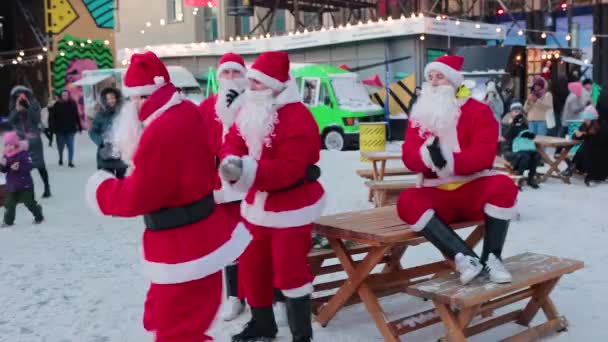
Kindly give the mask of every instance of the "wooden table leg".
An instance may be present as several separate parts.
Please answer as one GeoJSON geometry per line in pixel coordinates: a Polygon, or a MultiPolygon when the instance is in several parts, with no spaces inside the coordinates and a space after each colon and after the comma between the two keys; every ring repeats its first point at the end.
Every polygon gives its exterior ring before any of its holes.
{"type": "Polygon", "coordinates": [[[386,263],[381,273],[390,273],[390,272],[402,270],[403,268],[401,264],[401,259],[406,251],[408,245],[402,245],[400,246],[396,246],[390,249],[390,257],[389,262],[386,263]]]}
{"type": "Polygon", "coordinates": [[[379,176],[378,174],[379,178],[378,180],[383,180],[383,179],[385,175],[387,161],[386,160],[382,160],[381,162],[381,166],[379,176]]]}
{"type": "Polygon", "coordinates": [[[322,326],[326,326],[328,323],[360,287],[376,265],[381,261],[386,252],[392,246],[388,245],[379,247],[375,247],[371,249],[360,264],[356,268],[351,256],[347,253],[345,245],[341,240],[333,238],[328,238],[330,244],[345,271],[347,272],[348,279],[338,290],[334,296],[324,305],[320,309],[316,319],[322,326]]]}
{"type": "Polygon", "coordinates": [[[570,177],[561,174],[561,173],[558,168],[561,163],[567,159],[570,150],[571,150],[572,146],[567,146],[569,147],[563,147],[560,154],[555,161],[556,167],[557,176],[563,181],[568,184],[570,184],[570,177]]]}
{"type": "Polygon", "coordinates": [[[548,298],[548,296],[555,287],[560,278],[556,278],[548,281],[535,286],[533,286],[534,290],[534,293],[522,313],[520,318],[516,322],[521,325],[528,326],[534,317],[541,308],[548,309],[549,315],[552,317],[546,316],[550,319],[557,317],[557,311],[551,311],[552,304],[552,302],[546,306],[545,304],[548,298]]]}
{"type": "Polygon", "coordinates": [[[549,170],[541,177],[540,182],[545,182],[550,176],[553,172],[554,167],[554,161],[546,152],[543,146],[537,146],[537,150],[541,156],[542,160],[550,166],[549,170]]]}
{"type": "Polygon", "coordinates": [[[466,338],[463,331],[456,317],[446,305],[436,301],[433,301],[438,313],[442,320],[442,321],[446,328],[446,333],[447,341],[454,342],[465,342],[466,338]]]}

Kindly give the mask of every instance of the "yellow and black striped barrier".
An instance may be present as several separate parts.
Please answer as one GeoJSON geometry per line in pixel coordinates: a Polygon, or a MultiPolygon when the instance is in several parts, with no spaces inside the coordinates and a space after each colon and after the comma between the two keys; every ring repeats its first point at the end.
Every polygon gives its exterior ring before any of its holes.
{"type": "MultiPolygon", "coordinates": [[[[386,143],[386,122],[374,122],[372,123],[359,123],[359,129],[360,135],[359,140],[360,148],[360,152],[372,152],[385,151],[386,143]]],[[[369,160],[361,155],[360,160],[363,162],[369,162],[369,160]]]]}

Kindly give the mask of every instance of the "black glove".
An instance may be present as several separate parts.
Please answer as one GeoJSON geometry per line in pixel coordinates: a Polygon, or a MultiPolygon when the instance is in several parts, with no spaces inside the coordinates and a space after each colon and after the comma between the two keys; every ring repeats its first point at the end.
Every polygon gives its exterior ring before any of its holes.
{"type": "Polygon", "coordinates": [[[536,135],[532,132],[527,131],[527,132],[522,133],[521,137],[523,138],[530,139],[535,139],[535,137],[536,135]]]}
{"type": "Polygon", "coordinates": [[[430,145],[427,146],[429,153],[433,163],[436,167],[440,169],[444,168],[447,164],[447,162],[443,156],[440,147],[439,142],[439,138],[435,138],[434,142],[430,145]]]}
{"type": "Polygon", "coordinates": [[[311,165],[307,167],[305,176],[306,180],[310,182],[315,181],[319,179],[321,175],[321,169],[316,165],[311,165]]]}
{"type": "Polygon", "coordinates": [[[231,105],[238,96],[240,96],[241,93],[233,89],[230,89],[226,96],[227,107],[230,107],[231,105]]]}

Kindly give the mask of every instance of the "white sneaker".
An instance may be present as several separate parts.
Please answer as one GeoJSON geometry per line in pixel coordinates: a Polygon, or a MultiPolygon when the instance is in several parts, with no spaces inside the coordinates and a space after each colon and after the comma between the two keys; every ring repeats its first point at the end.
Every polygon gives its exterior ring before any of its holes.
{"type": "Polygon", "coordinates": [[[512,282],[512,277],[510,273],[504,266],[500,259],[493,254],[489,254],[488,259],[486,263],[486,268],[488,271],[491,281],[495,283],[508,283],[512,282]]]}
{"type": "Polygon", "coordinates": [[[288,326],[288,322],[286,304],[283,302],[277,302],[273,305],[273,309],[277,326],[280,327],[286,327],[288,326]]]}
{"type": "Polygon", "coordinates": [[[483,266],[477,258],[463,255],[462,253],[458,253],[455,257],[456,270],[460,273],[460,280],[463,285],[465,285],[475,278],[483,270],[483,266]]]}
{"type": "Polygon", "coordinates": [[[231,296],[223,303],[220,314],[220,318],[225,321],[230,321],[235,319],[245,310],[245,306],[239,298],[231,296]]]}

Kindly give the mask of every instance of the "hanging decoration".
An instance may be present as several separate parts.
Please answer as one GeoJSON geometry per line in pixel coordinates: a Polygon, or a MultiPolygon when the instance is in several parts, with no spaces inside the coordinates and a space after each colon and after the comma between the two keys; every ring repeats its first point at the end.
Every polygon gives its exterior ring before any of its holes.
{"type": "Polygon", "coordinates": [[[206,7],[213,8],[217,7],[217,0],[185,0],[183,5],[190,7],[206,7]]]}

